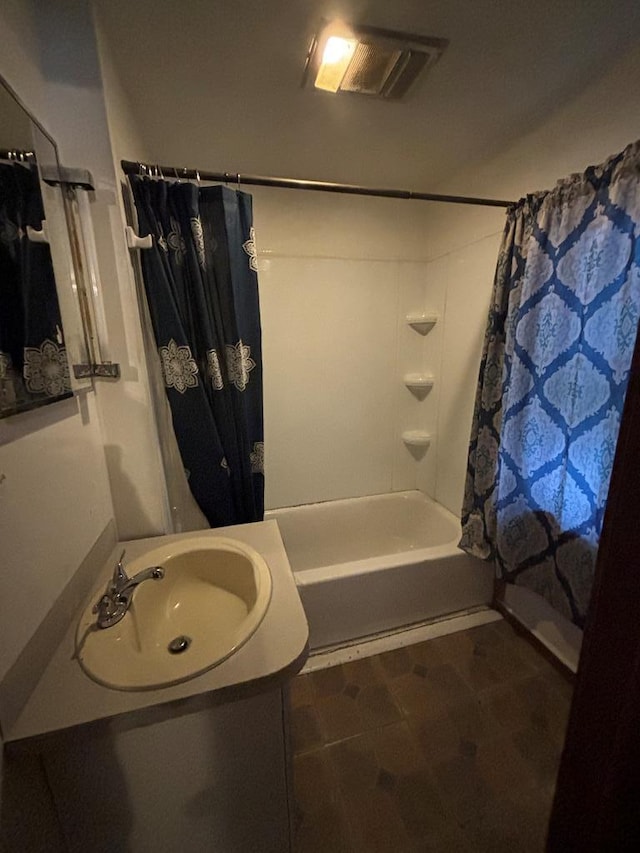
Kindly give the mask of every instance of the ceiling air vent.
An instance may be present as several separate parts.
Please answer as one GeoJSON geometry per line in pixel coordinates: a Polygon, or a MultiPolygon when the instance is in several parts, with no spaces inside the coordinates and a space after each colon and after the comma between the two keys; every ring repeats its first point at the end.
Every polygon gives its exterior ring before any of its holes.
{"type": "Polygon", "coordinates": [[[439,58],[449,43],[447,39],[434,38],[363,26],[351,26],[336,22],[325,23],[311,43],[303,76],[303,84],[334,93],[345,92],[387,99],[399,99],[404,96],[420,72],[434,64],[439,58]]]}

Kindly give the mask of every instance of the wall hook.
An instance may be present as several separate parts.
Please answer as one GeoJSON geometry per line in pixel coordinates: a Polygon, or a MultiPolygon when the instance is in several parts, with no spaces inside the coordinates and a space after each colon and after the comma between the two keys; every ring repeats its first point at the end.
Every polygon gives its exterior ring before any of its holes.
{"type": "Polygon", "coordinates": [[[26,230],[27,237],[30,242],[49,244],[49,238],[46,220],[42,220],[41,226],[41,230],[37,230],[31,226],[27,225],[26,230]]]}
{"type": "Polygon", "coordinates": [[[125,228],[126,242],[129,249],[139,249],[144,250],[153,248],[153,238],[151,234],[144,237],[139,237],[131,226],[127,225],[125,228]]]}

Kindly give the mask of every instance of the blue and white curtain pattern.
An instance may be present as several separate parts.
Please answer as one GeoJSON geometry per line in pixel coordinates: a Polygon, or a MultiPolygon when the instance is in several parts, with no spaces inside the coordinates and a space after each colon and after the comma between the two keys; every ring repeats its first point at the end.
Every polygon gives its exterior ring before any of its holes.
{"type": "Polygon", "coordinates": [[[601,165],[559,183],[554,190],[529,196],[509,210],[497,266],[485,339],[471,436],[462,521],[461,547],[473,555],[495,562],[499,578],[534,589],[577,625],[583,626],[589,601],[595,561],[640,310],[640,142],[601,165]]]}
{"type": "Polygon", "coordinates": [[[145,288],[176,437],[192,494],[212,527],[262,520],[264,508],[264,465],[261,336],[256,257],[251,196],[222,186],[207,187],[134,176],[131,182],[141,236],[153,235],[153,248],[141,253],[145,288]]]}

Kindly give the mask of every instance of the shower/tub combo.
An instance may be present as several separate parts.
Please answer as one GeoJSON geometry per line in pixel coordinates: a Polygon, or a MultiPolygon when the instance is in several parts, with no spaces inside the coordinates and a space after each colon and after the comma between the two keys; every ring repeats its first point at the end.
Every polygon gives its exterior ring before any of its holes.
{"type": "Polygon", "coordinates": [[[265,517],[277,520],[309,623],[311,650],[350,644],[358,640],[459,614],[486,610],[493,597],[493,567],[466,554],[457,547],[460,535],[460,522],[445,508],[419,491],[407,491],[272,510],[265,517]]]}

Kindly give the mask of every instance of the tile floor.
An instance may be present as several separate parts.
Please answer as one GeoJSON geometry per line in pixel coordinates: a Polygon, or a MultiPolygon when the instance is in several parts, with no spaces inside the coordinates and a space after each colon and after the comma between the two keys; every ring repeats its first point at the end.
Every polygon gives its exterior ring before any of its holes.
{"type": "Polygon", "coordinates": [[[519,853],[542,852],[571,696],[571,683],[506,622],[501,621],[295,678],[291,690],[297,853],[440,851],[482,851],[519,853]]]}

